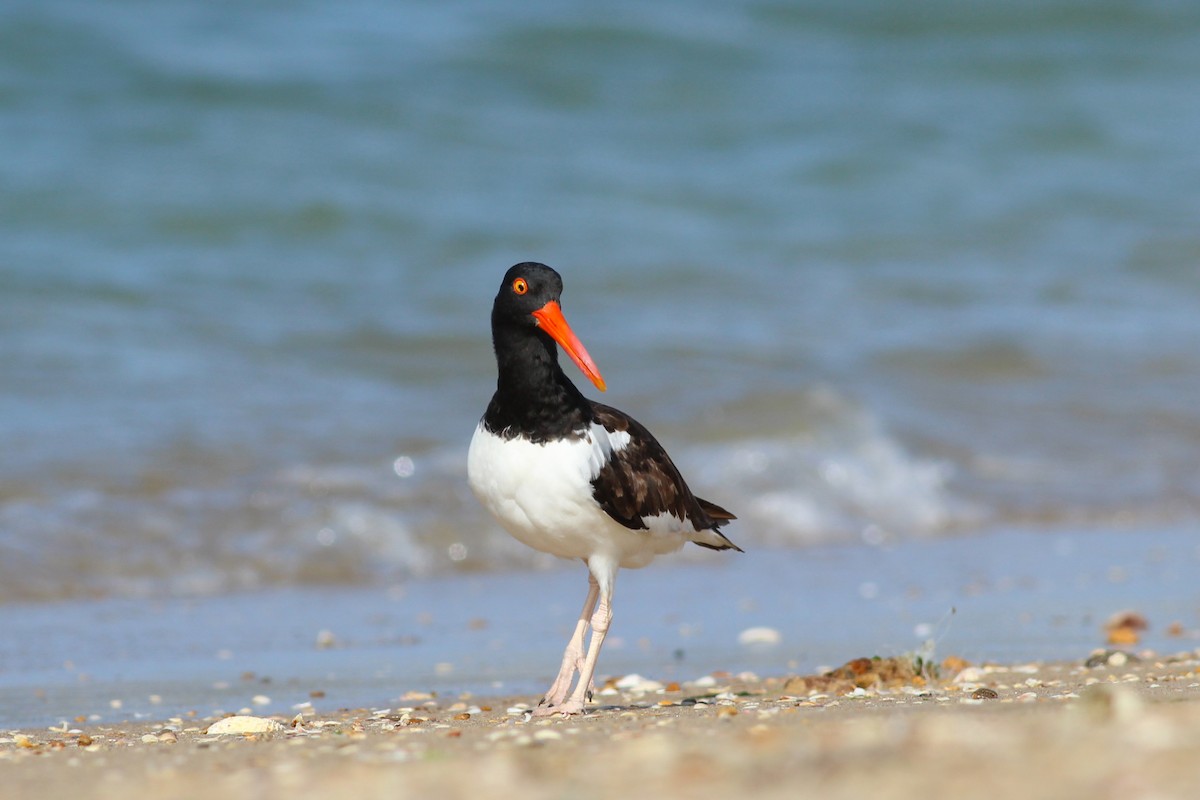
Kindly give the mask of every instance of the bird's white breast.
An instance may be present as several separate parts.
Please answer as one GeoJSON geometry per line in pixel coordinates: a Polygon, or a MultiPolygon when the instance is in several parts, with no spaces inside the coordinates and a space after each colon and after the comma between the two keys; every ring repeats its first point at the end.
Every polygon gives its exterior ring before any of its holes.
{"type": "Polygon", "coordinates": [[[601,554],[616,558],[624,566],[641,566],[657,554],[677,550],[684,540],[676,535],[666,539],[651,531],[631,531],[608,517],[593,496],[592,482],[609,459],[629,443],[629,434],[623,431],[611,432],[595,423],[581,436],[537,444],[523,437],[505,438],[489,432],[481,422],[473,436],[468,455],[468,483],[481,502],[515,538],[538,550],[567,558],[586,558],[601,554]]]}

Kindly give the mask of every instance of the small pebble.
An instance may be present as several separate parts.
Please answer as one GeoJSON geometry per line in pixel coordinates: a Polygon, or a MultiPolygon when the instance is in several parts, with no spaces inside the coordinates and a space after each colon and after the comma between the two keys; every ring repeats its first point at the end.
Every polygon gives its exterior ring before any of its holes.
{"type": "Polygon", "coordinates": [[[1127,722],[1139,716],[1145,705],[1136,692],[1127,688],[1108,684],[1096,684],[1084,690],[1080,699],[1082,708],[1096,720],[1127,722]]]}
{"type": "Polygon", "coordinates": [[[738,636],[738,644],[745,646],[771,646],[779,644],[782,640],[782,636],[778,630],[769,627],[761,626],[744,629],[738,636]]]}

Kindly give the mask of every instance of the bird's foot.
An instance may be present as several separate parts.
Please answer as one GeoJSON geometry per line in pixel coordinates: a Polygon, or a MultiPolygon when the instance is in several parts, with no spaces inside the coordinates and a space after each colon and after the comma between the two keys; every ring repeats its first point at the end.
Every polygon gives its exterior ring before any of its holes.
{"type": "Polygon", "coordinates": [[[585,713],[584,704],[580,701],[572,699],[561,703],[553,705],[542,703],[532,710],[532,717],[549,717],[561,715],[566,716],[581,715],[585,713]]]}
{"type": "Polygon", "coordinates": [[[536,717],[542,717],[560,715],[568,716],[585,713],[585,705],[593,701],[595,690],[594,685],[590,681],[582,699],[578,698],[578,690],[568,699],[566,691],[562,692],[561,696],[553,697],[549,693],[541,699],[532,713],[536,717]]]}

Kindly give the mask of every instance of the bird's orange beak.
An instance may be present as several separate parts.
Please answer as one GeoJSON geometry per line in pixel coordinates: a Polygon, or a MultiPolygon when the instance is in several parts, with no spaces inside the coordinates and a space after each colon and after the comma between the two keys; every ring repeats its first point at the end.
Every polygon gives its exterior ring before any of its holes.
{"type": "Polygon", "coordinates": [[[550,301],[532,314],[540,328],[550,335],[600,391],[606,391],[606,384],[598,369],[581,342],[568,325],[557,301],[550,301]]]}

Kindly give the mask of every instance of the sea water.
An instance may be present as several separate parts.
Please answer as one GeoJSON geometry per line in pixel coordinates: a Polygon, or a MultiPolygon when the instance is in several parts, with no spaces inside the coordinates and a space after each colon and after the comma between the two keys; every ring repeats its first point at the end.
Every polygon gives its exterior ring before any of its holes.
{"type": "MultiPolygon", "coordinates": [[[[1156,530],[1192,531],[1200,519],[1200,172],[1200,8],[1185,2],[706,3],[341,3],[328,5],[15,1],[0,7],[0,604],[125,601],[365,587],[377,591],[417,581],[544,571],[558,563],[513,543],[479,508],[465,486],[465,448],[495,384],[487,315],[501,275],[515,261],[544,260],[564,274],[563,310],[609,382],[605,400],[635,415],[666,444],[696,492],[740,516],[727,533],[748,552],[810,553],[828,545],[872,552],[913,543],[1028,534],[1048,548],[1056,533],[1090,531],[1152,539],[1156,530]]],[[[731,558],[697,550],[683,564],[731,558]]]]}

